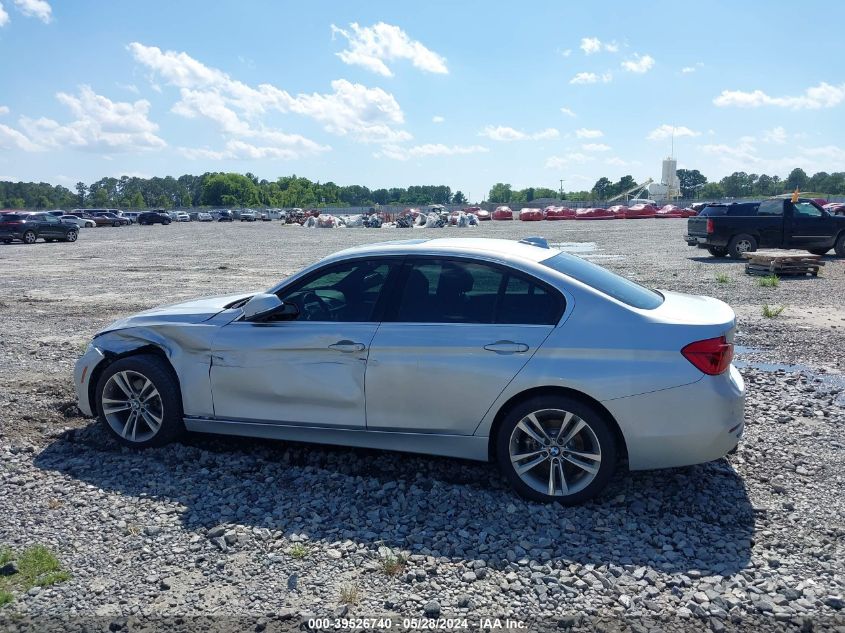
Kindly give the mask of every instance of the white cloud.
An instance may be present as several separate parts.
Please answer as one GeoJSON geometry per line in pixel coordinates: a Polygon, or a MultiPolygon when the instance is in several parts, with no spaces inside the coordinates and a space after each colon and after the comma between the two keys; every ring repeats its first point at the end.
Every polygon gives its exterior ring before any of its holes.
{"type": "Polygon", "coordinates": [[[403,59],[408,60],[417,68],[426,72],[448,74],[445,58],[424,46],[421,42],[411,39],[400,27],[380,22],[370,27],[362,27],[356,23],[351,23],[349,31],[332,25],[332,35],[338,34],[347,39],[349,47],[336,55],[345,63],[351,65],[357,65],[376,73],[388,77],[394,76],[386,62],[403,59]]]}
{"type": "Polygon", "coordinates": [[[600,38],[590,37],[581,39],[580,48],[586,55],[590,55],[603,51],[614,53],[619,51],[619,45],[615,42],[601,42],[600,38]]]}
{"type": "Polygon", "coordinates": [[[564,57],[568,57],[571,55],[572,51],[571,49],[566,49],[562,51],[561,54],[564,57]]]}
{"type": "Polygon", "coordinates": [[[545,163],[545,167],[551,169],[561,169],[576,164],[582,164],[593,160],[593,158],[584,154],[577,152],[571,152],[564,156],[552,156],[547,159],[545,163]]]}
{"type": "Polygon", "coordinates": [[[20,124],[31,142],[39,148],[71,148],[105,152],[120,152],[159,149],[166,146],[165,141],[156,135],[158,125],[148,119],[150,104],[147,100],[139,100],[133,103],[125,102],[116,102],[96,93],[88,86],[81,86],[77,96],[61,92],[56,94],[57,100],[68,108],[76,118],[68,124],[61,124],[53,119],[21,117],[20,124]]]}
{"type": "Polygon", "coordinates": [[[795,110],[829,108],[839,105],[845,98],[845,84],[835,86],[822,82],[816,86],[806,89],[802,95],[792,96],[773,97],[759,89],[750,92],[725,90],[712,101],[716,106],[723,107],[731,106],[753,108],[765,106],[771,106],[787,108],[795,110]]]}
{"type": "Polygon", "coordinates": [[[632,161],[627,161],[618,157],[610,157],[605,160],[604,163],[610,166],[625,167],[629,167],[640,166],[642,162],[634,160],[632,161]]]}
{"type": "Polygon", "coordinates": [[[612,149],[609,145],[601,143],[588,143],[580,145],[584,151],[591,152],[602,152],[609,151],[612,149]]]}
{"type": "Polygon", "coordinates": [[[778,144],[784,144],[787,140],[787,134],[785,128],[778,126],[770,130],[765,131],[763,135],[763,141],[778,144]]]}
{"type": "Polygon", "coordinates": [[[46,23],[50,23],[52,16],[52,9],[49,3],[44,0],[13,0],[16,6],[26,17],[35,17],[46,23]]]}
{"type": "Polygon", "coordinates": [[[641,56],[635,53],[634,58],[630,60],[626,60],[621,63],[622,68],[630,72],[641,74],[648,72],[655,65],[655,60],[649,55],[645,55],[641,56]]]}
{"type": "Polygon", "coordinates": [[[10,18],[8,14],[3,7],[2,3],[0,3],[0,27],[4,26],[8,23],[10,18]]]}
{"type": "Polygon", "coordinates": [[[443,123],[445,120],[444,116],[436,115],[432,117],[432,122],[436,124],[443,123]]]}
{"type": "Polygon", "coordinates": [[[448,146],[443,144],[425,144],[408,147],[390,144],[382,146],[381,151],[374,154],[375,158],[384,157],[403,161],[412,158],[435,156],[446,156],[463,155],[488,152],[488,148],[478,145],[471,145],[467,146],[457,145],[448,146]]]}
{"type": "Polygon", "coordinates": [[[37,151],[42,149],[34,143],[26,136],[19,131],[12,128],[4,124],[0,124],[0,148],[5,149],[20,149],[26,151],[37,151]]]}
{"type": "Polygon", "coordinates": [[[174,111],[181,114],[195,112],[213,119],[229,134],[238,134],[238,128],[245,129],[239,118],[255,119],[269,111],[300,114],[320,122],[327,131],[338,136],[348,136],[362,142],[393,143],[411,139],[411,134],[397,127],[404,123],[404,114],[393,96],[380,88],[370,88],[341,78],[330,83],[334,92],[293,95],[270,84],[262,84],[252,87],[234,79],[221,70],[209,67],[183,52],[165,51],[135,42],[128,47],[137,61],[162,77],[168,84],[182,89],[182,100],[174,106],[174,111]],[[200,91],[205,99],[214,94],[215,108],[203,107],[192,101],[194,91],[200,91]]]}
{"type": "Polygon", "coordinates": [[[687,137],[695,137],[700,136],[700,132],[691,129],[685,126],[674,126],[667,124],[663,124],[653,130],[647,135],[646,139],[652,141],[664,140],[672,137],[673,133],[676,138],[687,137]]]}
{"type": "Polygon", "coordinates": [[[575,134],[577,138],[599,138],[603,136],[602,130],[594,129],[581,128],[577,130],[576,129],[575,134]]]}
{"type": "Polygon", "coordinates": [[[688,66],[682,68],[681,71],[682,74],[690,74],[695,72],[697,68],[689,66],[688,66]]]}
{"type": "Polygon", "coordinates": [[[577,116],[574,111],[570,109],[565,107],[561,107],[560,110],[563,114],[573,118],[577,116]]]}
{"type": "Polygon", "coordinates": [[[600,75],[590,72],[579,72],[570,80],[569,84],[592,84],[600,82],[604,83],[609,83],[612,79],[612,73],[604,73],[600,75]]]}
{"type": "Polygon", "coordinates": [[[6,106],[0,106],[0,115],[5,115],[9,113],[10,111],[10,109],[6,106]]]}
{"type": "Polygon", "coordinates": [[[527,133],[511,127],[503,126],[487,126],[478,134],[492,140],[499,141],[545,140],[554,139],[559,137],[559,131],[554,128],[549,128],[533,133],[527,133]]]}

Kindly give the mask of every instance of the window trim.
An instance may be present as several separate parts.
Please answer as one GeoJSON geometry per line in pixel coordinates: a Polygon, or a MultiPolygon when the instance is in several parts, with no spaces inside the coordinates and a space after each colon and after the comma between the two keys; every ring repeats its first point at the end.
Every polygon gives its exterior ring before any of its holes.
{"type": "Polygon", "coordinates": [[[392,295],[398,275],[403,268],[404,260],[404,255],[386,255],[382,256],[364,256],[332,261],[303,275],[297,277],[277,288],[273,293],[283,300],[281,295],[293,292],[317,278],[333,268],[343,266],[355,264],[360,262],[371,263],[382,262],[395,264],[394,268],[389,272],[375,305],[371,319],[367,321],[299,321],[295,320],[289,321],[271,322],[272,324],[291,323],[321,323],[344,324],[360,324],[364,323],[377,324],[382,322],[387,303],[387,297],[392,295]]]}
{"type": "Polygon", "coordinates": [[[424,326],[459,326],[548,327],[556,328],[567,314],[570,302],[564,293],[553,285],[524,270],[496,261],[465,255],[441,254],[415,254],[404,256],[404,260],[389,296],[387,308],[381,315],[383,323],[400,324],[410,324],[424,326]],[[500,323],[495,320],[489,323],[463,323],[431,321],[399,321],[398,312],[405,283],[414,263],[420,261],[457,261],[485,265],[504,272],[497,297],[494,318],[498,316],[499,305],[510,275],[524,278],[527,282],[541,287],[558,301],[558,309],[554,322],[544,323],[500,323]]]}

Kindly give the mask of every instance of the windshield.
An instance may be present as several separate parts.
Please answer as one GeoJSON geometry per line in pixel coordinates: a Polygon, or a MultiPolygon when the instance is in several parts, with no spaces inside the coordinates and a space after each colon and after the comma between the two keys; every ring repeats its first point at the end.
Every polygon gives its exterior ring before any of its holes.
{"type": "Polygon", "coordinates": [[[663,296],[630,280],[611,272],[606,269],[578,257],[565,253],[558,254],[540,263],[577,280],[605,294],[630,306],[641,309],[655,309],[663,303],[663,296]]]}

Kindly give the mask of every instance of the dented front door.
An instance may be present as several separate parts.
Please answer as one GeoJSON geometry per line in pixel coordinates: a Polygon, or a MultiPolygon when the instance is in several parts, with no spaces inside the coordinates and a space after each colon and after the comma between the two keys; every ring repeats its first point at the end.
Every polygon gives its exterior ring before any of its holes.
{"type": "Polygon", "coordinates": [[[342,323],[295,321],[258,324],[238,321],[223,327],[212,345],[210,375],[215,417],[219,419],[253,421],[353,429],[365,428],[364,378],[369,347],[377,328],[377,323],[342,323]]]}

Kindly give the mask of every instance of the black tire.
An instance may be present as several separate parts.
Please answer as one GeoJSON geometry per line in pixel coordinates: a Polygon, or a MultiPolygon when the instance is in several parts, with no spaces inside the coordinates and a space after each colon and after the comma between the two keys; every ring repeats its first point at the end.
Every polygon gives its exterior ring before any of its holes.
{"type": "Polygon", "coordinates": [[[710,246],[706,248],[708,252],[712,257],[718,258],[722,258],[727,256],[727,247],[710,246]]]}
{"type": "MultiPolygon", "coordinates": [[[[524,401],[511,408],[496,432],[496,459],[500,469],[517,493],[528,499],[541,502],[557,502],[565,506],[579,504],[600,494],[612,476],[617,462],[617,441],[612,428],[612,422],[605,415],[581,400],[563,396],[538,396],[524,401]],[[529,414],[536,413],[536,419],[546,416],[551,425],[550,437],[553,433],[556,419],[559,430],[561,417],[551,412],[553,410],[575,414],[567,427],[569,433],[579,418],[591,432],[589,442],[583,442],[580,432],[564,447],[558,447],[553,444],[545,449],[521,431],[515,432],[520,424],[529,414]],[[545,453],[546,459],[527,471],[531,478],[537,477],[535,484],[544,487],[544,481],[549,479],[550,466],[544,465],[552,460],[557,460],[563,470],[570,470],[570,475],[564,477],[568,485],[576,489],[572,492],[551,495],[531,485],[518,474],[511,458],[512,439],[518,455],[539,448],[536,454],[545,453]],[[583,478],[586,471],[564,460],[567,450],[582,450],[593,453],[597,449],[600,456],[600,464],[591,481],[583,478]],[[534,447],[522,448],[522,440],[526,440],[534,447]],[[587,444],[598,443],[591,448],[587,444]]],[[[561,479],[555,474],[555,485],[561,479]]],[[[521,464],[529,463],[530,458],[521,464]]]]}
{"type": "Polygon", "coordinates": [[[22,236],[22,241],[26,244],[34,244],[37,240],[37,234],[31,230],[27,230],[22,236]]]}
{"type": "Polygon", "coordinates": [[[826,249],[806,249],[812,254],[822,256],[826,255],[829,251],[830,249],[828,248],[826,249]]]}
{"type": "Polygon", "coordinates": [[[55,241],[54,239],[50,238],[44,238],[44,241],[47,243],[51,243],[55,241]]]}
{"type": "Polygon", "coordinates": [[[5,244],[10,244],[12,243],[12,239],[7,239],[9,238],[1,240],[3,241],[1,242],[5,244]]]}
{"type": "Polygon", "coordinates": [[[845,232],[839,235],[834,247],[835,252],[838,257],[845,258],[845,232]]]}
{"type": "Polygon", "coordinates": [[[117,227],[121,226],[121,223],[119,221],[116,221],[112,222],[112,224],[113,227],[117,227]]]}
{"type": "Polygon", "coordinates": [[[163,359],[151,354],[141,354],[120,359],[108,366],[101,375],[96,386],[95,397],[96,411],[99,420],[113,437],[123,445],[136,448],[162,446],[178,439],[185,432],[183,418],[181,396],[177,378],[169,365],[163,359]],[[129,438],[124,437],[112,427],[104,413],[103,402],[104,391],[111,378],[121,372],[131,372],[149,380],[158,392],[162,404],[160,413],[162,420],[160,426],[153,436],[142,441],[133,441],[129,438]]]}
{"type": "Polygon", "coordinates": [[[78,238],[78,232],[74,230],[72,230],[67,232],[65,239],[66,242],[75,242],[78,238]]]}
{"type": "Polygon", "coordinates": [[[743,253],[757,251],[757,241],[752,235],[744,234],[740,234],[733,237],[730,241],[728,247],[728,255],[734,259],[743,259],[743,253]]]}

